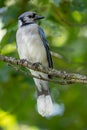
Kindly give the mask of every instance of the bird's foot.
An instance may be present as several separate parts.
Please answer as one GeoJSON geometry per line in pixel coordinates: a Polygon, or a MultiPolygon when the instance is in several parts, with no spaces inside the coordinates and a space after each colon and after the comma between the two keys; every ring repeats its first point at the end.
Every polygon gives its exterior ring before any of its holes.
{"type": "Polygon", "coordinates": [[[20,59],[21,64],[22,63],[24,63],[28,60],[24,59],[20,59]]]}
{"type": "Polygon", "coordinates": [[[42,64],[39,62],[35,62],[37,63],[33,63],[33,67],[37,68],[42,64]]]}

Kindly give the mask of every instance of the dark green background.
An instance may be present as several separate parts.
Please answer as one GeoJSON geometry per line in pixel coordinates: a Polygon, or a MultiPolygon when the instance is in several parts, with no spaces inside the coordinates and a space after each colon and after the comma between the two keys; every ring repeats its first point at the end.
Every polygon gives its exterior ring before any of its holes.
{"type": "MultiPolygon", "coordinates": [[[[34,11],[43,16],[45,16],[44,20],[40,21],[40,25],[44,30],[50,46],[50,50],[59,53],[63,58],[57,58],[53,57],[54,67],[59,70],[64,70],[71,73],[73,72],[82,74],[87,75],[87,0],[0,0],[0,38],[4,31],[5,33],[0,43],[0,52],[1,54],[18,58],[16,47],[16,41],[17,21],[19,15],[24,12],[30,10],[34,11]]],[[[0,130],[87,130],[87,85],[80,84],[66,85],[61,85],[50,83],[51,90],[51,94],[54,102],[64,105],[64,113],[47,118],[42,117],[37,113],[36,106],[36,98],[35,85],[32,78],[24,75],[14,70],[9,66],[7,64],[0,61],[0,130]]]]}

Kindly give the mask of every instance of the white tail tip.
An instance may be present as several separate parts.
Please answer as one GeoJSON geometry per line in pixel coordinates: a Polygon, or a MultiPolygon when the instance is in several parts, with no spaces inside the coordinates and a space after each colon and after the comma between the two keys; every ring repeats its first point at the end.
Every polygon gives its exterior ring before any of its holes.
{"type": "Polygon", "coordinates": [[[52,100],[50,95],[44,96],[46,95],[40,95],[42,96],[38,96],[37,101],[37,105],[38,113],[43,116],[50,116],[52,113],[53,109],[53,105],[52,100]]]}

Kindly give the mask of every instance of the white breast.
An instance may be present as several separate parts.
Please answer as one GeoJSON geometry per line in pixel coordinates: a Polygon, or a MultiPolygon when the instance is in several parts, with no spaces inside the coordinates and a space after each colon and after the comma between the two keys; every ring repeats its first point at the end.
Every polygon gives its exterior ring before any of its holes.
{"type": "Polygon", "coordinates": [[[34,63],[36,62],[40,62],[41,63],[45,66],[48,66],[47,58],[46,53],[46,51],[41,39],[39,34],[38,31],[38,25],[36,24],[33,24],[29,25],[22,27],[18,29],[16,37],[17,41],[18,52],[21,59],[25,59],[29,60],[34,63]]]}

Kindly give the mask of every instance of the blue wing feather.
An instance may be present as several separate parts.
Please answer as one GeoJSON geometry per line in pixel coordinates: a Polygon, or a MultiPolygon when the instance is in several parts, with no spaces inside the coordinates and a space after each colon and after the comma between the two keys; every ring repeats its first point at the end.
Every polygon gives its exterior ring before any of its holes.
{"type": "Polygon", "coordinates": [[[50,68],[53,68],[53,64],[52,59],[49,48],[45,35],[43,30],[41,30],[43,29],[39,27],[38,30],[41,38],[43,42],[44,46],[46,50],[48,63],[50,68]]]}

